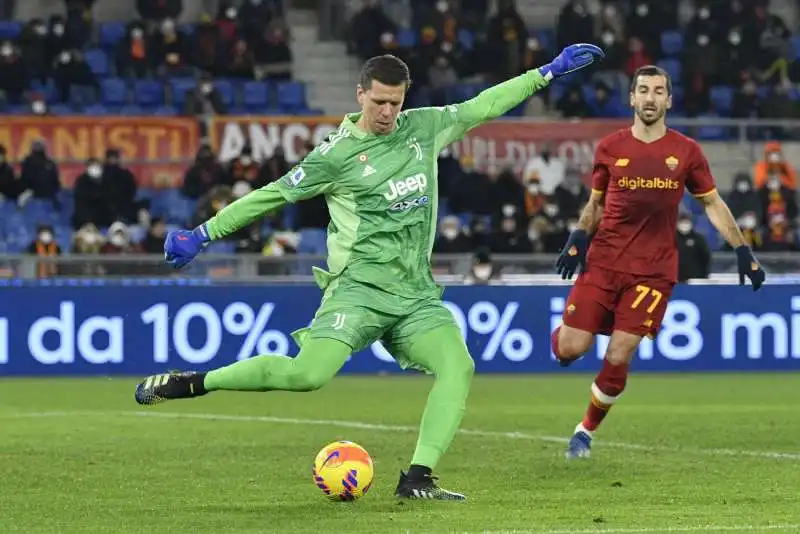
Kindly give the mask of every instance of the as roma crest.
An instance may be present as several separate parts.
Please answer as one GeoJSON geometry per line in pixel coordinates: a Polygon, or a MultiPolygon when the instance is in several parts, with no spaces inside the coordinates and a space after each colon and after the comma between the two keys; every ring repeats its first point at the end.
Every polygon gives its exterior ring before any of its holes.
{"type": "Polygon", "coordinates": [[[666,158],[665,163],[668,168],[672,171],[676,169],[679,164],[679,160],[673,156],[670,156],[666,158]]]}

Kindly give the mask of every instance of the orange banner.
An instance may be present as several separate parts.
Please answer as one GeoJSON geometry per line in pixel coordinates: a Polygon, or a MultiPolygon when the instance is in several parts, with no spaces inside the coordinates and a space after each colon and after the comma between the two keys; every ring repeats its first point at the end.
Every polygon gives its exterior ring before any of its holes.
{"type": "Polygon", "coordinates": [[[195,157],[199,140],[198,126],[195,120],[179,118],[134,117],[4,117],[0,125],[0,143],[6,147],[10,160],[19,162],[28,155],[32,143],[41,139],[46,143],[49,156],[58,163],[63,185],[70,188],[76,177],[84,171],[87,159],[91,157],[103,158],[107,149],[112,147],[120,150],[123,162],[134,172],[141,186],[160,185],[165,186],[182,175],[186,167],[195,157]]]}
{"type": "Polygon", "coordinates": [[[298,161],[300,151],[305,143],[309,142],[315,145],[324,140],[328,133],[338,128],[342,117],[275,117],[271,116],[261,117],[243,116],[241,117],[214,117],[209,133],[212,145],[220,160],[227,161],[238,156],[242,147],[249,142],[255,159],[259,161],[272,157],[276,148],[281,147],[288,162],[293,163],[298,161]]]}
{"type": "Polygon", "coordinates": [[[473,129],[460,141],[453,144],[452,149],[456,155],[469,154],[474,157],[476,167],[482,170],[499,171],[509,166],[518,171],[532,158],[536,155],[543,145],[549,144],[553,155],[565,159],[567,164],[585,172],[590,170],[597,143],[605,136],[619,129],[630,125],[630,121],[622,120],[543,121],[503,119],[490,122],[473,129]]]}

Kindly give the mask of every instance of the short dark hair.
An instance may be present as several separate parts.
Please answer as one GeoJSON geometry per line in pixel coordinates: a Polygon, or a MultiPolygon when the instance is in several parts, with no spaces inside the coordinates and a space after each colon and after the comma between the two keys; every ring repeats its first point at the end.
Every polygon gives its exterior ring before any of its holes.
{"type": "Polygon", "coordinates": [[[672,84],[671,79],[667,71],[662,68],[655,65],[645,65],[638,68],[634,73],[631,80],[630,92],[634,92],[638,82],[638,78],[641,76],[663,76],[666,81],[666,86],[668,95],[672,95],[672,84]]]}
{"type": "Polygon", "coordinates": [[[411,81],[409,69],[406,63],[395,55],[388,54],[371,58],[365,62],[361,70],[360,77],[360,85],[364,90],[368,90],[374,81],[391,86],[397,86],[405,84],[406,90],[411,86],[411,81]]]}

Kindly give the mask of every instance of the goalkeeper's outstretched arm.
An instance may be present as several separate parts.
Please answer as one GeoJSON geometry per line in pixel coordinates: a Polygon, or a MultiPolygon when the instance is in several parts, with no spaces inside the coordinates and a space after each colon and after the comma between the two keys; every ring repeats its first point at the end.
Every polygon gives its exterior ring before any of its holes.
{"type": "Polygon", "coordinates": [[[335,167],[329,158],[321,154],[318,148],[309,154],[297,165],[280,179],[250,193],[227,206],[206,223],[210,240],[220,239],[237,231],[267,214],[280,209],[288,203],[293,203],[315,197],[333,190],[335,183],[333,178],[336,174],[335,167]]]}
{"type": "Polygon", "coordinates": [[[221,239],[250,224],[260,218],[283,207],[288,201],[279,190],[278,182],[273,182],[264,187],[253,191],[232,203],[221,210],[206,223],[209,235],[212,240],[221,239]]]}

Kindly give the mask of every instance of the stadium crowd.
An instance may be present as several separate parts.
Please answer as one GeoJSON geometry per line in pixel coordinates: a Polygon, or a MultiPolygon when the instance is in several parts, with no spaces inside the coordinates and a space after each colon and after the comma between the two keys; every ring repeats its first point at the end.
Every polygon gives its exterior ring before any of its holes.
{"type": "MultiPolygon", "coordinates": [[[[375,0],[369,0],[352,20],[350,46],[362,58],[387,51],[401,56],[410,64],[415,85],[410,96],[414,105],[435,105],[467,97],[484,86],[518,74],[544,62],[565,45],[576,42],[593,42],[608,52],[605,60],[588,75],[581,74],[554,85],[542,96],[535,96],[515,114],[539,116],[549,113],[571,118],[628,116],[627,91],[629,77],[639,66],[656,63],[670,73],[675,86],[673,117],[800,118],[800,93],[796,86],[800,79],[800,37],[792,34],[783,18],[769,10],[769,0],[696,0],[689,15],[680,13],[682,3],[651,0],[567,0],[553,28],[528,28],[512,0],[500,0],[497,13],[488,13],[488,2],[458,2],[451,0],[410,3],[415,7],[410,25],[404,26],[375,0]]],[[[709,137],[725,137],[729,132],[721,129],[709,137]]]]}
{"type": "MultiPolygon", "coordinates": [[[[768,117],[780,107],[774,98],[792,98],[791,82],[797,67],[786,24],[766,10],[766,2],[699,2],[687,28],[679,27],[676,6],[668,2],[566,2],[555,29],[528,29],[511,1],[501,1],[498,13],[489,15],[485,2],[464,2],[465,10],[453,2],[415,3],[411,26],[404,29],[372,0],[352,20],[350,46],[361,58],[385,51],[405,57],[412,69],[411,106],[446,103],[467,98],[485,84],[507,78],[544,61],[557,47],[592,35],[610,54],[590,79],[574,79],[567,85],[555,85],[517,112],[528,114],[560,113],[563,117],[616,117],[630,114],[623,100],[629,74],[640,65],[655,61],[673,74],[678,115],[724,114],[768,117]],[[712,70],[705,57],[739,66],[723,71],[712,70]],[[728,105],[718,106],[723,85],[728,105]]],[[[107,104],[107,80],[122,80],[129,100],[153,113],[198,115],[232,112],[246,100],[219,92],[220,77],[281,82],[291,77],[287,30],[277,2],[247,0],[240,6],[224,2],[216,15],[192,27],[176,27],[174,20],[181,8],[180,1],[137,1],[141,19],[123,25],[115,38],[102,29],[93,32],[86,2],[72,2],[64,17],[27,21],[19,35],[0,44],[4,72],[0,84],[9,113],[51,114],[58,105],[88,113],[107,104]],[[170,84],[186,75],[194,77],[197,90],[187,89],[180,111],[170,84]],[[105,72],[90,60],[98,49],[112,59],[105,72]],[[147,83],[158,93],[152,100],[138,101],[147,83]]],[[[91,159],[71,190],[61,188],[58,168],[45,143],[37,143],[19,166],[7,160],[5,147],[0,147],[1,252],[25,252],[36,255],[162,253],[164,235],[170,227],[198,225],[235,199],[282,176],[293,165],[279,148],[269,160],[258,161],[248,146],[233,160],[221,164],[209,144],[201,146],[179,189],[161,192],[142,189],[116,149],[110,149],[102,161],[91,159]]],[[[439,253],[476,253],[476,265],[491,266],[491,254],[556,253],[564,243],[589,192],[580,174],[545,146],[518,174],[509,168],[488,174],[479,171],[469,157],[456,158],[446,150],[439,157],[441,208],[440,227],[434,250],[439,253]]],[[[783,158],[780,142],[771,142],[761,160],[738,175],[727,199],[754,250],[798,251],[797,171],[783,158]]],[[[214,250],[227,253],[250,252],[270,256],[325,252],[324,229],[330,221],[323,197],[294,205],[241,231],[226,242],[214,243],[214,250]]],[[[708,276],[711,252],[723,244],[694,202],[688,201],[676,229],[681,251],[681,279],[708,276]]],[[[44,265],[41,275],[55,274],[56,265],[44,265]]],[[[125,112],[110,106],[106,111],[125,112]]]]}

